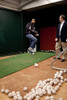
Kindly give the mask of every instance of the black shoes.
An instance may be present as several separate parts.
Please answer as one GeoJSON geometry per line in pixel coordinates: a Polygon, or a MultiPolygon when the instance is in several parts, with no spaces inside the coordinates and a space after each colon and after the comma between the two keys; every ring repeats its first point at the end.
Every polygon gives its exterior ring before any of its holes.
{"type": "Polygon", "coordinates": [[[65,60],[66,59],[62,59],[61,62],[64,62],[65,60]]]}
{"type": "MultiPolygon", "coordinates": [[[[65,60],[65,59],[57,58],[59,61],[61,59],[61,62],[64,62],[65,60]]],[[[56,59],[56,57],[53,58],[56,59]]]]}
{"type": "MultiPolygon", "coordinates": [[[[57,58],[59,60],[62,58],[57,58]]],[[[56,59],[56,57],[53,58],[56,59]]]]}

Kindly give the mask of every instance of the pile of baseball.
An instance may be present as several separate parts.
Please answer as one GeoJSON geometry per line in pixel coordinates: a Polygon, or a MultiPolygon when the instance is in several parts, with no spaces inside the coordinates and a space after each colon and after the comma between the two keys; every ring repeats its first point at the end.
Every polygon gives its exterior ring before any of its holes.
{"type": "MultiPolygon", "coordinates": [[[[14,98],[14,100],[23,100],[23,97],[22,97],[20,92],[18,90],[17,92],[13,91],[11,93],[8,89],[4,90],[6,89],[1,89],[1,93],[7,94],[9,98],[14,98]]],[[[26,88],[25,86],[23,89],[24,92],[27,92],[28,90],[27,86],[26,88]]],[[[9,100],[8,98],[7,100],[9,100]]]]}
{"type": "MultiPolygon", "coordinates": [[[[21,95],[19,91],[18,92],[12,91],[11,94],[7,88],[7,90],[1,89],[1,93],[9,94],[8,95],[8,97],[13,98],[15,99],[13,100],[24,100],[22,99],[27,100],[31,100],[35,99],[36,100],[40,100],[40,97],[45,96],[46,96],[46,99],[44,100],[55,100],[54,96],[52,95],[56,95],[57,92],[60,88],[64,82],[67,82],[67,78],[64,78],[62,75],[65,73],[67,73],[67,71],[59,71],[55,73],[54,78],[49,78],[43,81],[41,80],[37,83],[36,87],[31,89],[32,90],[23,97],[21,95]]],[[[28,88],[26,87],[24,87],[23,91],[26,92],[28,91],[28,88]]],[[[63,98],[61,97],[59,98],[57,99],[59,100],[63,100],[63,98]]]]}
{"type": "MultiPolygon", "coordinates": [[[[60,88],[64,82],[67,82],[67,78],[64,79],[64,77],[62,75],[67,72],[67,71],[58,71],[60,72],[56,72],[54,76],[54,78],[49,78],[43,81],[40,80],[37,84],[35,88],[32,88],[30,92],[24,96],[24,100],[31,100],[35,98],[35,100],[39,100],[40,98],[41,97],[47,95],[46,98],[46,100],[55,100],[54,96],[51,95],[56,95],[57,92],[60,88]]],[[[57,99],[59,100],[63,100],[62,96],[61,98],[57,99]]]]}
{"type": "MultiPolygon", "coordinates": [[[[7,90],[1,89],[1,92],[7,94],[9,98],[14,98],[14,100],[22,100],[22,97],[19,91],[15,92],[16,91],[9,92],[8,88],[7,90]]],[[[9,100],[8,98],[7,100],[9,100]]]]}

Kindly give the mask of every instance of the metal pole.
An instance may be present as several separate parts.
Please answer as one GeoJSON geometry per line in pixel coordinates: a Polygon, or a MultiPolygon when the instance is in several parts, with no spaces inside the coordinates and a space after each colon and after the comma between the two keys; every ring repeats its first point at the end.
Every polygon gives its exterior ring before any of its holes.
{"type": "Polygon", "coordinates": [[[53,60],[51,64],[51,68],[55,69],[56,70],[63,70],[67,71],[67,69],[57,68],[53,66],[53,63],[65,52],[66,49],[67,51],[67,47],[56,57],[57,58],[53,60]]]}

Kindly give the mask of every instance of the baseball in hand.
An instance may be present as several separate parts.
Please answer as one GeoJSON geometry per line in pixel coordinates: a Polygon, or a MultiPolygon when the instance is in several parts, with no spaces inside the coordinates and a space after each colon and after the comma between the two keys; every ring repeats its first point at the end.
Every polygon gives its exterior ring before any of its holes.
{"type": "Polygon", "coordinates": [[[39,36],[39,34],[35,34],[35,36],[39,36]]]}
{"type": "Polygon", "coordinates": [[[56,41],[59,39],[55,38],[55,42],[56,41]]]}

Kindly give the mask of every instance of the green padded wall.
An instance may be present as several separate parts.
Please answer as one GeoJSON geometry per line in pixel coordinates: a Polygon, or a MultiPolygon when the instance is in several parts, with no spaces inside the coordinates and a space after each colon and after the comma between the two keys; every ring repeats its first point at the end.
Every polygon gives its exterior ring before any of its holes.
{"type": "MultiPolygon", "coordinates": [[[[23,37],[22,39],[22,34],[23,34],[21,30],[21,13],[19,12],[9,11],[11,10],[0,9],[0,53],[9,52],[23,51],[22,48],[23,50],[23,45],[21,41],[22,41],[23,37]]],[[[22,18],[22,29],[23,31],[23,16],[22,18]]]]}

